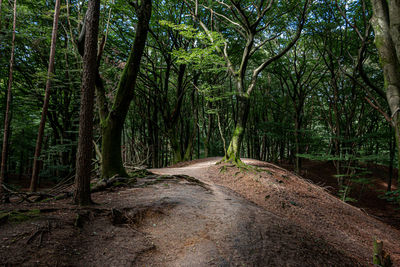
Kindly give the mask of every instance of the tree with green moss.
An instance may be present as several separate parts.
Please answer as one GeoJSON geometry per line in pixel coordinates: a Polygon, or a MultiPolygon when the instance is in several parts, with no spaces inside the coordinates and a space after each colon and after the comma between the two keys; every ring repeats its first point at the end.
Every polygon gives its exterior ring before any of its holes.
{"type": "Polygon", "coordinates": [[[119,81],[116,94],[113,102],[110,108],[107,102],[106,94],[99,75],[96,81],[96,93],[100,119],[100,124],[102,140],[101,153],[102,158],[101,167],[103,177],[111,177],[115,175],[128,176],[123,166],[121,151],[121,139],[123,127],[131,102],[134,96],[134,92],[138,75],[140,70],[140,65],[146,42],[149,28],[149,23],[152,11],[152,0],[143,0],[131,3],[137,11],[138,22],[136,28],[134,42],[128,59],[126,63],[119,81]]]}
{"type": "Polygon", "coordinates": [[[291,1],[278,3],[272,0],[268,1],[233,1],[212,1],[186,1],[190,9],[191,15],[210,38],[213,31],[220,33],[224,41],[224,46],[218,51],[225,59],[227,68],[235,85],[235,96],[238,101],[237,120],[224,160],[238,164],[242,164],[240,158],[241,147],[250,109],[250,98],[257,85],[258,80],[263,70],[273,62],[279,59],[290,50],[300,37],[307,15],[308,9],[312,1],[291,1]],[[233,58],[230,50],[233,44],[242,46],[241,55],[233,58]],[[264,48],[268,44],[272,45],[279,38],[282,42],[280,47],[268,52],[264,48]],[[233,34],[233,41],[223,36],[223,32],[233,34]],[[298,19],[294,22],[288,18],[293,15],[298,19]],[[257,56],[265,58],[260,60],[254,60],[257,56]],[[288,28],[286,32],[281,29],[288,28]]]}
{"type": "Polygon", "coordinates": [[[375,35],[375,42],[378,52],[381,66],[383,70],[384,78],[384,85],[386,92],[386,99],[389,106],[391,114],[390,119],[391,123],[395,130],[398,152],[399,166],[400,168],[400,30],[399,26],[400,22],[400,1],[372,0],[373,15],[371,21],[375,35]]]}

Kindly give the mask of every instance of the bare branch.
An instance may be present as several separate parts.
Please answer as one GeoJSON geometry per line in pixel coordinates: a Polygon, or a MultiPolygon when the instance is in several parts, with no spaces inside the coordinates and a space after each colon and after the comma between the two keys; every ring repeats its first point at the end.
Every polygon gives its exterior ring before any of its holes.
{"type": "MultiPolygon", "coordinates": [[[[271,9],[274,2],[274,0],[270,0],[266,7],[261,12],[258,16],[257,20],[251,25],[251,27],[255,27],[256,28],[258,26],[262,19],[269,10],[271,9]]],[[[260,6],[260,11],[262,7],[262,5],[264,1],[261,1],[260,6]]]]}
{"type": "Polygon", "coordinates": [[[273,37],[266,39],[259,44],[254,47],[251,52],[250,55],[251,56],[262,47],[267,43],[277,38],[280,34],[276,34],[278,35],[274,35],[273,37]]]}
{"type": "Polygon", "coordinates": [[[347,16],[345,12],[339,5],[337,1],[338,0],[335,0],[335,5],[338,9],[341,15],[349,25],[349,26],[355,30],[358,36],[362,41],[363,39],[363,37],[361,33],[356,25],[356,24],[351,23],[347,16]]]}
{"type": "Polygon", "coordinates": [[[390,125],[394,127],[395,126],[393,121],[391,117],[385,112],[383,110],[380,106],[378,102],[374,99],[378,104],[374,104],[368,97],[365,97],[365,99],[370,105],[372,107],[375,109],[384,116],[385,120],[390,123],[390,125]]]}
{"type": "Polygon", "coordinates": [[[226,16],[214,11],[214,10],[206,6],[202,5],[203,7],[211,12],[216,15],[224,19],[230,23],[230,24],[234,25],[240,29],[239,33],[243,36],[245,37],[244,32],[243,34],[242,30],[245,31],[247,30],[244,27],[238,23],[233,21],[227,17],[226,16]]]}

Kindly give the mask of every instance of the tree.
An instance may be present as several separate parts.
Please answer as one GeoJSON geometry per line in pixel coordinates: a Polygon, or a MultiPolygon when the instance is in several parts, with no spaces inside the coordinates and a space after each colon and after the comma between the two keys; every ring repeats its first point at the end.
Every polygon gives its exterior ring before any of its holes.
{"type": "Polygon", "coordinates": [[[96,75],[98,71],[97,62],[97,50],[98,34],[100,10],[100,0],[90,0],[88,4],[88,8],[86,16],[85,28],[86,26],[83,62],[83,74],[81,94],[80,119],[79,128],[78,150],[76,160],[75,192],[74,193],[74,204],[87,205],[91,203],[90,190],[90,181],[92,168],[93,132],[93,113],[96,75]]]}
{"type": "Polygon", "coordinates": [[[279,59],[290,50],[300,37],[306,18],[307,11],[311,1],[305,1],[297,22],[297,28],[292,38],[288,37],[293,33],[289,31],[285,33],[269,31],[270,24],[278,22],[279,12],[282,12],[281,17],[288,13],[288,9],[293,11],[298,7],[298,2],[294,3],[290,1],[286,7],[285,11],[279,10],[279,3],[276,5],[274,0],[266,1],[258,1],[258,3],[237,1],[231,0],[227,3],[223,1],[217,1],[218,4],[209,4],[209,1],[197,1],[191,1],[191,13],[194,19],[199,23],[201,28],[206,32],[211,40],[213,40],[212,29],[218,30],[219,26],[214,21],[219,21],[240,36],[245,42],[237,65],[233,60],[229,54],[229,42],[225,40],[224,48],[219,50],[225,59],[228,70],[235,84],[236,97],[238,101],[237,120],[234,128],[232,137],[224,159],[241,165],[240,156],[241,147],[250,109],[250,98],[253,91],[256,87],[258,79],[262,71],[273,62],[279,59]],[[254,59],[257,52],[268,43],[283,35],[286,35],[286,43],[272,53],[264,53],[269,55],[256,66],[251,64],[254,59]],[[208,27],[203,18],[207,16],[200,16],[200,11],[209,12],[213,22],[208,27]],[[251,73],[249,74],[251,66],[253,67],[251,73]],[[251,77],[247,80],[248,75],[251,77]]]}
{"type": "Polygon", "coordinates": [[[102,158],[101,168],[103,177],[110,177],[116,175],[127,176],[126,172],[123,166],[121,151],[121,137],[124,123],[132,100],[134,96],[134,92],[138,75],[140,70],[140,64],[146,42],[150,19],[152,11],[152,0],[143,0],[140,4],[136,3],[132,3],[137,11],[138,22],[136,28],[134,42],[130,54],[123,71],[117,87],[117,92],[111,107],[108,106],[104,87],[99,74],[97,75],[96,84],[96,88],[97,102],[99,110],[101,132],[102,138],[102,146],[101,150],[102,158]]]}
{"type": "Polygon", "coordinates": [[[12,92],[13,73],[14,61],[15,46],[16,26],[16,20],[17,0],[14,0],[13,11],[13,27],[11,49],[11,53],[9,67],[9,76],[8,83],[7,98],[5,114],[4,127],[3,141],[2,150],[1,167],[0,172],[0,200],[2,199],[3,189],[3,185],[6,180],[6,167],[8,156],[8,147],[9,135],[11,119],[12,92]]]}
{"type": "Polygon", "coordinates": [[[58,22],[60,11],[60,0],[56,0],[55,7],[53,25],[51,44],[50,51],[48,71],[45,91],[45,95],[43,105],[41,118],[38,133],[36,144],[34,159],[31,181],[30,187],[30,191],[34,192],[37,190],[37,186],[39,173],[40,161],[39,159],[41,151],[42,146],[46,120],[49,105],[51,90],[51,82],[54,69],[54,61],[56,49],[57,32],[58,26],[58,22]]]}
{"type": "MultiPolygon", "coordinates": [[[[371,21],[375,35],[375,44],[378,51],[380,61],[383,71],[385,81],[384,85],[386,92],[386,99],[391,111],[391,123],[395,130],[397,148],[398,150],[398,165],[400,169],[400,70],[400,30],[398,26],[400,23],[400,2],[398,1],[372,0],[373,15],[371,21]]],[[[398,179],[400,183],[400,175],[398,179]]]]}

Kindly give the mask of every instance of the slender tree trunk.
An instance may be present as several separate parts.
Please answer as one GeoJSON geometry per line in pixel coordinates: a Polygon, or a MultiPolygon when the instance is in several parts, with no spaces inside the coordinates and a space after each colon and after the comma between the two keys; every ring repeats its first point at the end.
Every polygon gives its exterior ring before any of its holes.
{"type": "Polygon", "coordinates": [[[30,191],[36,192],[37,188],[39,172],[39,159],[41,152],[42,145],[45,126],[49,103],[51,91],[51,83],[52,77],[54,70],[54,62],[55,56],[57,35],[59,15],[60,13],[60,0],[56,0],[55,7],[53,25],[51,44],[48,71],[46,84],[44,101],[42,109],[41,119],[39,127],[35,150],[33,168],[30,187],[30,191]]]}
{"type": "Polygon", "coordinates": [[[86,21],[86,26],[85,41],[83,63],[83,75],[81,91],[80,117],[78,147],[76,163],[75,191],[74,194],[74,204],[87,205],[91,203],[90,188],[90,180],[92,168],[92,155],[93,145],[92,141],[93,137],[93,114],[95,87],[95,83],[97,72],[97,51],[98,33],[100,9],[100,0],[89,0],[86,21]]]}
{"type": "MultiPolygon", "coordinates": [[[[147,106],[147,129],[148,133],[147,138],[147,145],[149,149],[150,153],[150,156],[147,163],[149,165],[147,166],[151,166],[154,168],[153,164],[154,160],[154,130],[154,126],[152,122],[152,118],[151,113],[152,115],[151,108],[151,99],[149,95],[147,106]]],[[[150,95],[150,91],[149,94],[150,95]]]]}
{"type": "MultiPolygon", "coordinates": [[[[180,64],[179,67],[178,72],[176,96],[177,100],[174,109],[171,113],[164,116],[164,121],[170,142],[171,149],[173,150],[173,158],[172,160],[174,164],[180,162],[184,160],[184,152],[181,145],[182,143],[179,139],[179,134],[177,130],[179,126],[179,120],[182,106],[183,102],[184,86],[184,79],[187,66],[184,64],[180,64]]],[[[180,128],[181,132],[180,136],[183,136],[184,125],[182,124],[180,128]]],[[[167,69],[168,73],[166,75],[166,79],[169,78],[169,69],[167,69]]],[[[169,82],[166,80],[166,85],[169,82]]]]}
{"type": "MultiPolygon", "coordinates": [[[[3,189],[2,185],[6,182],[6,168],[8,157],[8,144],[9,134],[11,119],[11,115],[12,93],[13,71],[14,63],[15,43],[16,27],[16,18],[17,0],[14,0],[13,13],[13,28],[11,48],[10,64],[9,71],[9,75],[7,95],[7,99],[5,116],[3,140],[2,151],[1,165],[0,172],[0,202],[3,197],[3,189]]],[[[4,199],[7,201],[9,199],[4,199]]]]}

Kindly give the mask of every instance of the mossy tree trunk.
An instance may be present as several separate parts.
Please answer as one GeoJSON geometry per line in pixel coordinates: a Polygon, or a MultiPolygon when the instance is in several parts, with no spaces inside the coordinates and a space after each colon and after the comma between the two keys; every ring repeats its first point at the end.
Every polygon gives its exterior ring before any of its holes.
{"type": "Polygon", "coordinates": [[[225,160],[230,161],[233,163],[240,163],[240,157],[241,147],[247,122],[250,108],[250,96],[243,96],[239,98],[238,115],[238,119],[228,148],[226,153],[225,160]]]}
{"type": "MultiPolygon", "coordinates": [[[[392,125],[395,130],[396,141],[399,161],[398,163],[400,168],[400,87],[400,30],[398,26],[400,23],[400,1],[372,0],[373,14],[371,22],[374,29],[375,37],[375,42],[378,52],[381,66],[383,70],[386,94],[386,98],[391,111],[392,125]]],[[[398,179],[400,183],[400,171],[398,179]]]]}
{"type": "MultiPolygon", "coordinates": [[[[137,12],[138,21],[135,34],[134,42],[129,56],[119,82],[115,99],[111,107],[109,107],[102,81],[97,71],[96,86],[97,103],[99,111],[102,137],[102,157],[101,170],[103,179],[116,175],[123,176],[128,176],[123,166],[121,151],[121,138],[123,127],[131,102],[133,99],[136,80],[140,70],[140,64],[147,38],[152,10],[152,0],[142,0],[139,5],[136,1],[131,3],[135,8],[137,12]]],[[[98,66],[101,58],[102,48],[98,55],[98,66]]]]}
{"type": "Polygon", "coordinates": [[[101,152],[102,158],[102,164],[101,168],[102,172],[102,177],[107,178],[111,177],[115,175],[122,176],[128,176],[123,166],[121,146],[121,138],[124,122],[124,116],[116,114],[111,113],[107,119],[103,121],[101,126],[102,140],[102,148],[101,152]]]}

